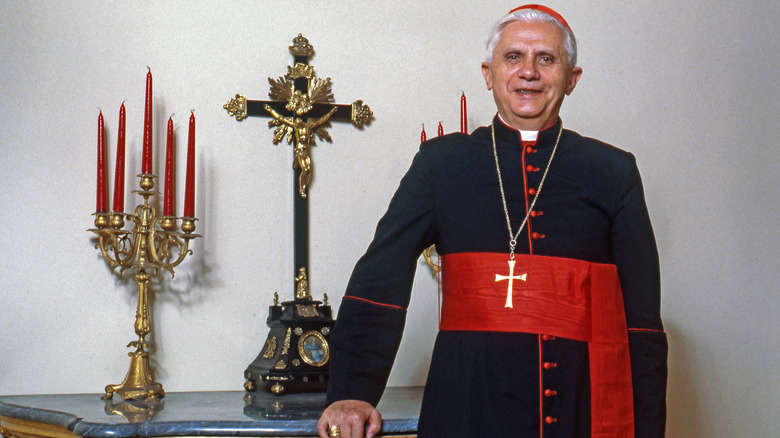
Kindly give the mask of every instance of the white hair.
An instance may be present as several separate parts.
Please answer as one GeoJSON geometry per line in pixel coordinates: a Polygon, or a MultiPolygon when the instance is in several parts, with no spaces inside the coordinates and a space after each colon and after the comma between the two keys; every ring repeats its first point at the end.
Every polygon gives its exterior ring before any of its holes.
{"type": "Polygon", "coordinates": [[[539,21],[548,22],[556,25],[562,33],[564,37],[564,47],[567,52],[569,65],[571,67],[576,66],[577,56],[577,46],[576,39],[572,31],[554,17],[547,13],[536,9],[520,9],[501,18],[493,27],[487,42],[487,47],[486,60],[489,64],[492,60],[492,55],[502,32],[507,25],[516,21],[530,22],[539,21]]]}

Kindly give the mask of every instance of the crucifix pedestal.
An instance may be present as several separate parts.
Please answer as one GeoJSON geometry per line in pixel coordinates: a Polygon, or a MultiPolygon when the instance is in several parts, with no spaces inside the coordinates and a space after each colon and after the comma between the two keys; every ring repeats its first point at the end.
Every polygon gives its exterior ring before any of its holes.
{"type": "Polygon", "coordinates": [[[261,352],[245,371],[245,390],[268,389],[276,395],[293,390],[322,390],[326,387],[329,374],[329,349],[330,331],[334,324],[326,293],[323,301],[314,301],[310,293],[309,268],[309,216],[308,193],[312,180],[313,165],[311,150],[316,138],[331,142],[327,129],[332,121],[349,121],[360,128],[374,116],[369,107],[358,100],[349,105],[333,103],[330,78],[316,79],[313,67],[308,64],[314,52],[307,39],[299,34],[288,49],[294,58],[294,65],[289,67],[286,75],[277,79],[269,78],[271,100],[250,100],[239,94],[222,106],[239,121],[251,116],[270,117],[269,127],[275,128],[273,140],[275,145],[283,140],[294,146],[293,164],[294,192],[294,277],[296,284],[293,300],[279,304],[277,293],[269,312],[267,323],[271,329],[261,352]]]}

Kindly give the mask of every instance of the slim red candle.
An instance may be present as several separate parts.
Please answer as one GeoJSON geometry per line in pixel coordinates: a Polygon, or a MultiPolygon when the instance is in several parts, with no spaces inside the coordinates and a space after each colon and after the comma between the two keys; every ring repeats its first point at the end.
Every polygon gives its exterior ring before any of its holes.
{"type": "Polygon", "coordinates": [[[164,201],[163,216],[174,216],[174,138],[172,117],[169,117],[167,128],[167,146],[166,153],[165,176],[164,201]]]}
{"type": "Polygon", "coordinates": [[[466,103],[465,92],[462,93],[461,102],[461,132],[464,133],[468,133],[467,122],[467,108],[466,103]]]}
{"type": "Polygon", "coordinates": [[[439,122],[438,129],[438,136],[442,136],[444,133],[443,127],[441,122],[439,122]]]}
{"type": "Polygon", "coordinates": [[[423,125],[421,135],[421,143],[426,141],[427,139],[427,135],[424,128],[424,123],[423,125]]]}
{"type": "Polygon", "coordinates": [[[152,77],[151,70],[149,69],[146,80],[146,93],[145,100],[144,123],[143,151],[142,160],[142,174],[152,174],[152,99],[152,77]]]}
{"type": "Polygon", "coordinates": [[[188,141],[187,166],[186,171],[186,187],[185,192],[184,217],[194,217],[194,198],[195,176],[195,122],[194,111],[190,117],[188,141]]]}
{"type": "Polygon", "coordinates": [[[125,114],[125,106],[123,102],[120,108],[117,147],[114,188],[113,207],[113,212],[124,212],[124,194],[125,186],[124,182],[125,172],[126,117],[125,114]]]}
{"type": "Polygon", "coordinates": [[[105,154],[104,135],[104,121],[102,111],[100,111],[98,121],[97,161],[97,187],[96,212],[101,213],[107,212],[106,174],[105,154]]]}

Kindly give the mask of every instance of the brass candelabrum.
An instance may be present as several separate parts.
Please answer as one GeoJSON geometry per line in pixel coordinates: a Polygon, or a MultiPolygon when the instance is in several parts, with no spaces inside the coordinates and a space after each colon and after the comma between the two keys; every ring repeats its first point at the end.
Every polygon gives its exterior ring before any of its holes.
{"type": "Polygon", "coordinates": [[[143,203],[137,206],[133,214],[100,212],[95,213],[95,229],[88,230],[98,235],[98,245],[104,258],[113,270],[118,267],[120,276],[128,269],[134,269],[139,293],[134,329],[139,338],[129,343],[127,347],[134,347],[135,351],[127,354],[131,359],[129,371],[121,384],[106,386],[104,399],[111,399],[115,392],[124,399],[153,401],[164,397],[164,390],[161,384],[153,380],[149,363],[152,344],[145,339],[152,331],[148,301],[148,285],[151,275],[156,275],[160,268],[167,270],[173,278],[175,267],[182,263],[188,254],[193,253],[189,248],[190,240],[201,236],[194,234],[196,217],[157,216],[155,209],[150,204],[150,198],[158,193],[154,189],[154,174],[140,174],[140,189],[133,192],[143,196],[143,203]],[[133,222],[132,230],[124,230],[125,220],[133,222]],[[177,223],[181,219],[180,233],[177,229],[177,223]]]}

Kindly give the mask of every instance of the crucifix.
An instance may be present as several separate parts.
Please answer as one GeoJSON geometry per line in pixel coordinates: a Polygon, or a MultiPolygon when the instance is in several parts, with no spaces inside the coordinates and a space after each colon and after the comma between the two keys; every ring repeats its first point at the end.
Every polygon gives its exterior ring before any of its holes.
{"type": "Polygon", "coordinates": [[[514,269],[516,260],[508,260],[509,268],[509,276],[503,276],[495,273],[495,282],[506,280],[508,280],[508,284],[507,297],[505,305],[505,308],[513,308],[512,300],[513,280],[518,279],[516,280],[526,281],[527,275],[528,274],[524,274],[516,276],[514,274],[514,269]]]}
{"type": "Polygon", "coordinates": [[[287,143],[293,145],[294,215],[294,278],[296,282],[293,300],[279,304],[277,296],[269,310],[268,324],[271,328],[263,350],[245,372],[245,390],[250,391],[265,388],[278,395],[291,390],[321,390],[328,380],[329,334],[334,323],[326,293],[324,302],[312,300],[307,273],[309,269],[309,217],[308,190],[312,182],[313,164],[311,152],[317,138],[331,143],[327,129],[332,121],[349,121],[359,128],[371,120],[373,113],[360,99],[350,104],[334,104],[330,78],[322,79],[315,77],[314,68],[309,65],[309,59],[314,53],[313,46],[300,33],[288,48],[295,61],[285,76],[275,79],[270,78],[269,100],[249,100],[238,93],[222,107],[239,122],[248,117],[270,117],[269,128],[275,128],[272,143],[276,144],[286,139],[287,143]]]}
{"type": "Polygon", "coordinates": [[[270,100],[250,100],[239,94],[222,106],[239,122],[248,117],[271,117],[268,127],[275,127],[273,141],[276,145],[284,139],[290,144],[294,144],[294,186],[297,193],[294,197],[294,276],[301,267],[308,271],[308,201],[307,192],[312,179],[313,165],[310,148],[315,145],[315,136],[325,141],[332,142],[326,129],[332,121],[349,121],[359,128],[371,120],[373,113],[360,99],[350,104],[334,104],[330,78],[322,79],[315,77],[314,68],[309,65],[309,59],[314,53],[313,46],[300,33],[288,48],[294,59],[294,65],[289,67],[286,75],[277,79],[268,78],[271,87],[269,93],[270,100]]]}

